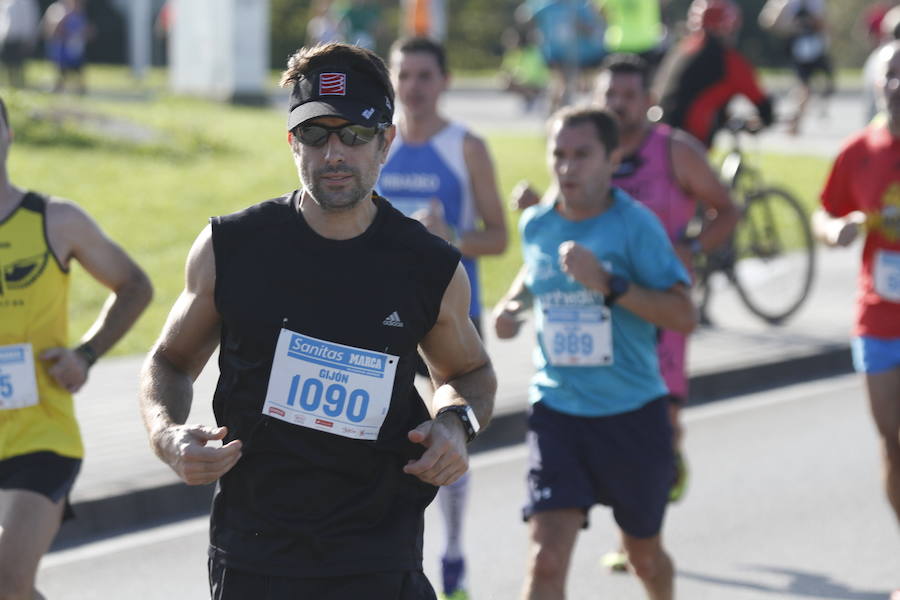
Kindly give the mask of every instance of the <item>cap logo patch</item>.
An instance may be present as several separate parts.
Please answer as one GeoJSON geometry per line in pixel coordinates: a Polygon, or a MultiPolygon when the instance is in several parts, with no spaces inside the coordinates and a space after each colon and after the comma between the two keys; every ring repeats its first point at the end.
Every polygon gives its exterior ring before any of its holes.
{"type": "Polygon", "coordinates": [[[319,76],[319,95],[322,96],[330,95],[335,96],[346,96],[346,74],[342,73],[321,73],[319,76]]]}
{"type": "Polygon", "coordinates": [[[362,111],[361,115],[366,119],[370,119],[374,113],[375,112],[374,108],[369,108],[363,111],[362,111]]]}

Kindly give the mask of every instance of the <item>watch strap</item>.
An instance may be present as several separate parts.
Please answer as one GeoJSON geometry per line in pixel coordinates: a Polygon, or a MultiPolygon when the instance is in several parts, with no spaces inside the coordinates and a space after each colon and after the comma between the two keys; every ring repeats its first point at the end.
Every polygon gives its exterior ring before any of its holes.
{"type": "Polygon", "coordinates": [[[469,443],[474,440],[478,433],[480,427],[471,407],[466,405],[449,405],[438,410],[434,418],[436,418],[445,413],[452,412],[459,418],[463,425],[467,437],[466,442],[469,443]]]}
{"type": "Polygon", "coordinates": [[[82,343],[74,349],[74,352],[81,356],[85,361],[90,369],[95,364],[99,357],[96,351],[87,343],[82,343]]]}

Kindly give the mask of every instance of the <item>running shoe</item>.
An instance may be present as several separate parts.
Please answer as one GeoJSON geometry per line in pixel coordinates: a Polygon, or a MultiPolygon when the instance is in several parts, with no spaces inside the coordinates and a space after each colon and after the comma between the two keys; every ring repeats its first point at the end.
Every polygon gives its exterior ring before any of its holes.
{"type": "Polygon", "coordinates": [[[675,503],[681,500],[684,496],[686,492],[689,475],[688,467],[683,455],[680,451],[676,451],[675,456],[676,476],[669,492],[669,502],[675,503]]]}
{"type": "Polygon", "coordinates": [[[606,553],[601,559],[601,565],[613,572],[620,573],[624,573],[628,571],[628,564],[627,555],[622,550],[617,550],[606,553]]]}
{"type": "Polygon", "coordinates": [[[440,600],[468,600],[469,596],[464,589],[465,563],[464,558],[452,559],[442,558],[441,563],[442,582],[444,593],[439,596],[440,600]]]}

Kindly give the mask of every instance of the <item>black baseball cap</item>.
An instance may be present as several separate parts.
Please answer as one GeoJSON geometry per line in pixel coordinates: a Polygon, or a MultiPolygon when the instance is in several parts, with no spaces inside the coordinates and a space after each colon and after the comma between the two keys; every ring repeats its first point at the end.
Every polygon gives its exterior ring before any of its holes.
{"type": "Polygon", "coordinates": [[[393,116],[393,105],[390,99],[390,95],[383,83],[375,74],[353,68],[333,65],[322,67],[310,74],[303,76],[293,85],[289,105],[288,131],[308,120],[319,117],[331,116],[343,118],[355,124],[371,127],[381,123],[391,123],[393,116]]]}

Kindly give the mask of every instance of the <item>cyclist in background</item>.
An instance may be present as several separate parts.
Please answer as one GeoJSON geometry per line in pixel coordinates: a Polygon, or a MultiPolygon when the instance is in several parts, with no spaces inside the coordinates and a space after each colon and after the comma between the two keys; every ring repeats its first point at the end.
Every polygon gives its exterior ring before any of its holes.
{"type": "Polygon", "coordinates": [[[655,82],[663,113],[662,120],[671,126],[683,129],[710,147],[715,133],[727,120],[727,106],[732,99],[739,95],[745,96],[755,105],[760,122],[753,123],[755,129],[770,125],[775,118],[771,99],[759,85],[752,65],[732,45],[742,22],[740,10],[732,0],[693,0],[688,13],[688,27],[691,33],[681,41],[665,59],[655,82]]]}

